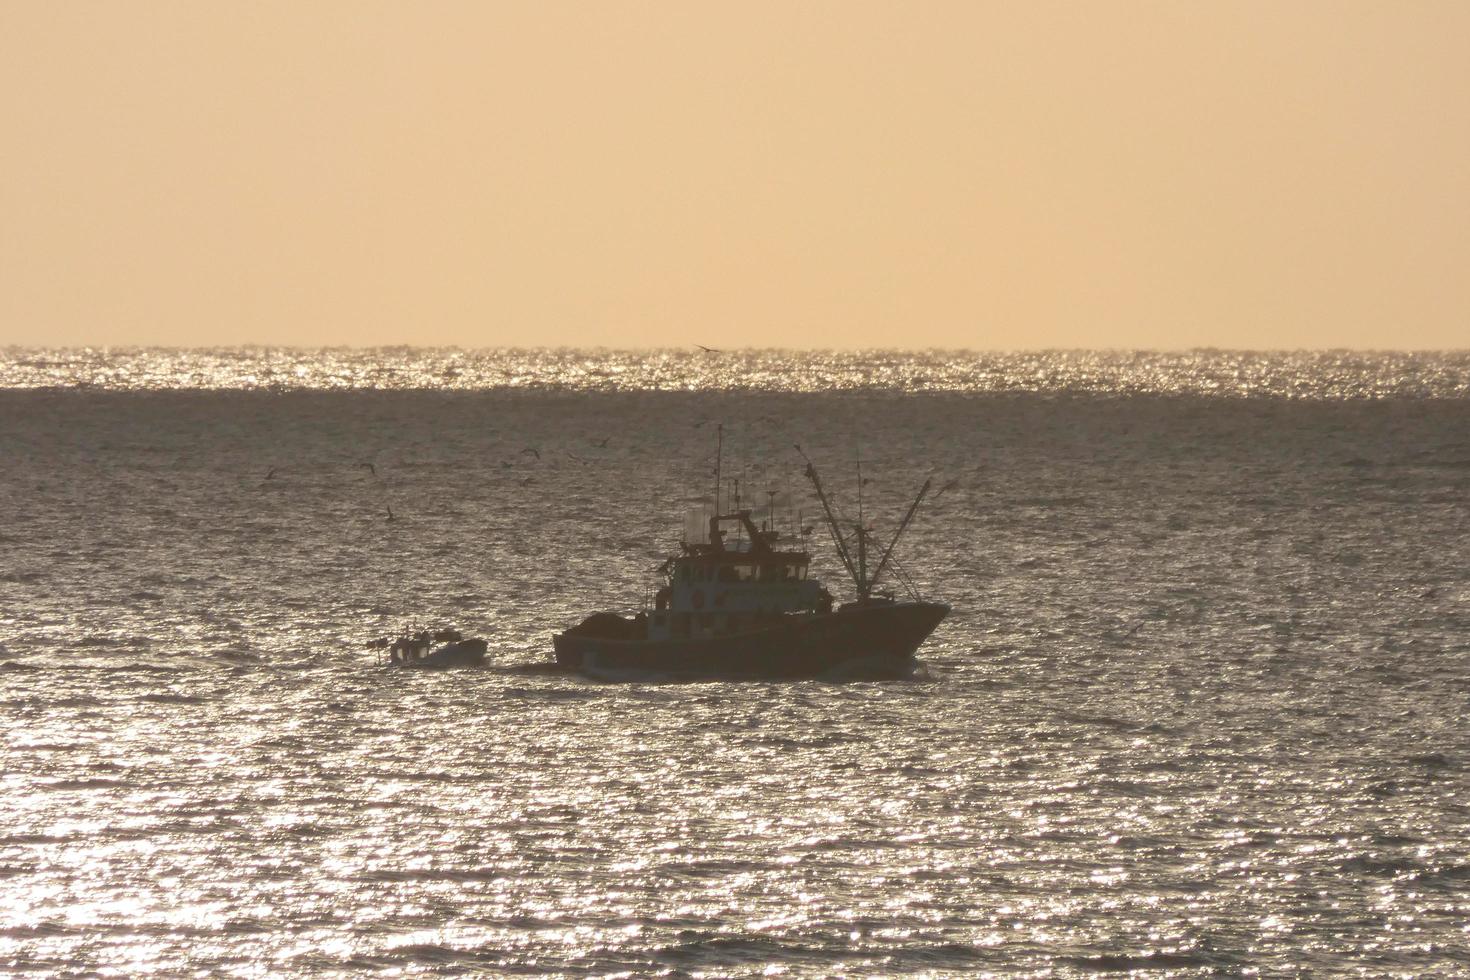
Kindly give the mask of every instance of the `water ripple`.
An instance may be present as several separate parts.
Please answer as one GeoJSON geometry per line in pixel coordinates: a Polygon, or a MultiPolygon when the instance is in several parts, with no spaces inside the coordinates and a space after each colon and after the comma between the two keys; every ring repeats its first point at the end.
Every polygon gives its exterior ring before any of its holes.
{"type": "MultiPolygon", "coordinates": [[[[655,975],[1464,975],[1470,912],[1470,430],[1459,355],[1292,361],[1293,355],[1206,355],[1177,377],[1149,357],[1019,356],[977,393],[742,391],[719,371],[759,367],[763,353],[707,369],[668,354],[689,390],[646,391],[634,355],[523,354],[520,390],[273,390],[262,361],[308,356],[246,351],[231,370],[254,372],[261,391],[99,390],[27,353],[55,387],[0,395],[0,973],[655,975]],[[727,463],[811,518],[794,441],[839,482],[862,450],[869,517],[889,527],[923,474],[950,488],[924,508],[899,559],[918,587],[957,606],[923,652],[929,679],[910,683],[596,683],[547,668],[550,633],[593,609],[635,603],[713,466],[710,418],[725,423],[727,463]],[[395,674],[362,645],[412,619],[445,619],[490,641],[492,664],[478,671],[395,674]],[[1268,375],[1277,399],[1176,391],[1234,359],[1268,375]],[[1154,395],[1047,388],[1063,373],[1126,364],[1154,395]],[[577,359],[603,365],[625,358],[634,383],[589,374],[573,383],[619,390],[544,390],[577,359]]],[[[989,355],[873,356],[881,385],[930,384],[989,355]]],[[[784,378],[861,377],[860,355],[768,358],[784,378]]],[[[112,386],[186,370],[154,353],[114,356],[112,386]]],[[[338,351],[307,370],[352,381],[374,355],[338,351]]],[[[492,369],[468,365],[445,383],[470,386],[492,369]]],[[[415,370],[450,353],[398,352],[415,370]]],[[[825,549],[814,560],[835,585],[840,571],[825,549]]]]}
{"type": "Polygon", "coordinates": [[[1464,397],[1470,394],[1470,352],[1247,351],[1193,350],[1172,352],[1090,351],[971,352],[819,351],[746,350],[710,353],[685,350],[378,348],[45,348],[0,347],[0,388],[96,388],[118,390],[473,390],[522,389],[579,392],[656,391],[900,392],[1178,394],[1304,398],[1464,397]]]}

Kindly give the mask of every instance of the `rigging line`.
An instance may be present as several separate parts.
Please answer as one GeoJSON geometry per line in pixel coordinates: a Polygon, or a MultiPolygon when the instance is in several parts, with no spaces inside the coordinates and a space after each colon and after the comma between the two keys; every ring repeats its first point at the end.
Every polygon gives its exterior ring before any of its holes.
{"type": "Polygon", "coordinates": [[[912,598],[916,601],[923,601],[921,594],[913,582],[912,578],[905,570],[901,568],[897,560],[893,558],[892,563],[894,573],[905,587],[912,598]]]}

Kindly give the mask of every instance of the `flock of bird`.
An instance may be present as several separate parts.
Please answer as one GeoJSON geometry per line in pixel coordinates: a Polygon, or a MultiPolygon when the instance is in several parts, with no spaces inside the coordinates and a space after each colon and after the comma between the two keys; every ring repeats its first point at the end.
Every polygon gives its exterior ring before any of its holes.
{"type": "MultiPolygon", "coordinates": [[[[583,466],[591,465],[596,461],[564,449],[566,457],[583,466]]],[[[357,463],[358,468],[368,470],[370,476],[375,482],[379,482],[375,464],[368,460],[357,463]]],[[[533,457],[538,462],[543,459],[539,447],[527,446],[517,455],[533,457]]],[[[611,440],[610,436],[597,439],[588,439],[589,446],[599,449],[607,449],[611,440]]],[[[956,479],[948,482],[935,493],[935,499],[958,486],[960,481],[956,479]]],[[[272,466],[266,473],[261,484],[262,488],[276,477],[279,467],[272,466]]],[[[776,425],[781,421],[773,416],[763,416],[755,421],[769,425],[776,425]]],[[[723,350],[695,344],[700,351],[707,354],[722,354],[723,350]]],[[[387,521],[393,521],[395,517],[390,503],[385,500],[384,505],[387,521]]],[[[709,418],[702,418],[691,424],[695,428],[700,428],[716,420],[709,418]]],[[[522,486],[528,486],[535,482],[535,476],[527,476],[517,482],[522,486]]],[[[501,469],[511,469],[516,465],[512,460],[501,460],[501,469]]],[[[805,532],[810,533],[809,527],[805,532]]]]}
{"type": "MultiPolygon", "coordinates": [[[[374,462],[362,461],[356,464],[356,468],[367,470],[372,480],[379,483],[378,473],[374,462]]],[[[531,456],[538,462],[542,460],[542,454],[539,448],[534,446],[527,446],[520,451],[519,456],[531,456]]],[[[567,450],[563,452],[567,457],[584,466],[592,464],[596,461],[567,450]]],[[[271,466],[263,478],[259,488],[265,488],[268,482],[274,480],[280,471],[280,466],[271,466]]],[[[612,436],[596,439],[588,439],[589,445],[599,449],[608,449],[612,436]]],[[[392,521],[396,519],[390,503],[385,500],[384,505],[387,520],[392,521]]],[[[521,486],[528,486],[535,482],[535,476],[528,476],[518,481],[521,486]]],[[[504,469],[513,468],[516,464],[510,460],[502,460],[500,466],[504,469]]]]}
{"type": "MultiPolygon", "coordinates": [[[[588,439],[589,445],[599,449],[608,449],[611,436],[598,439],[588,439]]],[[[521,450],[520,455],[531,455],[539,462],[542,457],[540,450],[533,446],[528,446],[521,450]]],[[[566,455],[571,459],[583,465],[591,465],[593,461],[566,450],[566,455]]],[[[378,479],[374,463],[365,461],[358,464],[358,468],[366,468],[374,480],[378,479]]],[[[264,477],[261,486],[275,478],[279,468],[272,466],[264,477]]],[[[708,354],[724,353],[723,349],[718,349],[698,344],[694,344],[701,351],[708,354]]],[[[519,481],[521,486],[527,486],[535,482],[534,477],[529,476],[519,481]]],[[[503,469],[512,468],[515,464],[509,460],[500,462],[503,469]]],[[[385,504],[388,520],[393,520],[394,516],[390,505],[385,504]]],[[[713,420],[704,419],[694,424],[699,427],[713,420]]]]}

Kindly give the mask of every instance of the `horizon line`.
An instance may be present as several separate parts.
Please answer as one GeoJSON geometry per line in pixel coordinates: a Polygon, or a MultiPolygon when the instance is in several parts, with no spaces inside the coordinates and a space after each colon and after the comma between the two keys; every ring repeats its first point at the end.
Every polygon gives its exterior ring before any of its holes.
{"type": "Polygon", "coordinates": [[[1139,354],[1172,355],[1209,353],[1218,354],[1461,354],[1470,353],[1470,347],[1363,347],[1341,346],[1319,347],[1228,347],[1209,345],[1173,348],[1108,346],[1096,347],[956,347],[932,346],[808,347],[752,346],[705,349],[698,345],[665,346],[553,345],[503,345],[469,346],[453,344],[328,344],[312,345],[259,342],[206,345],[127,343],[70,344],[56,345],[17,343],[0,344],[0,351],[99,352],[126,351],[285,351],[308,352],[339,351],[445,351],[466,353],[499,352],[551,353],[564,352],[638,355],[679,353],[710,356],[776,353],[783,354],[837,354],[916,353],[954,355],[1079,354],[1139,354]]]}

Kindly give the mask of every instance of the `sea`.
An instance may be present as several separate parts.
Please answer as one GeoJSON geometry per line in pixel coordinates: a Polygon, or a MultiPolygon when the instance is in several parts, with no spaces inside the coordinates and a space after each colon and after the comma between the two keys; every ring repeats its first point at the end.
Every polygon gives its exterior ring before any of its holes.
{"type": "Polygon", "coordinates": [[[47,349],[0,349],[0,975],[69,977],[568,976],[1464,976],[1470,964],[1470,352],[860,352],[373,349],[47,349]],[[552,670],[551,636],[597,610],[633,611],[679,544],[687,513],[720,492],[811,547],[814,568],[840,600],[852,592],[806,482],[801,446],[849,520],[858,510],[884,540],[927,478],[933,487],[896,552],[895,588],[953,604],[910,680],[765,682],[638,675],[586,678],[552,670]],[[490,643],[486,667],[438,672],[390,670],[367,642],[420,626],[452,626],[490,643]]]}

